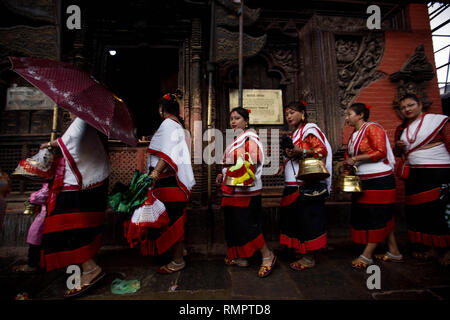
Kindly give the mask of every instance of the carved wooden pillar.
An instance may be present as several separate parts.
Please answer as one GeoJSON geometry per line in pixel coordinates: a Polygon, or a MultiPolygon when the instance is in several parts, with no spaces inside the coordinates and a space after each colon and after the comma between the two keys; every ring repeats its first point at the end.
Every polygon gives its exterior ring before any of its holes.
{"type": "Polygon", "coordinates": [[[340,117],[338,108],[336,60],[334,45],[334,34],[329,31],[320,29],[318,18],[315,15],[299,32],[301,55],[303,59],[304,72],[300,76],[300,82],[303,83],[302,93],[303,99],[307,101],[308,105],[308,114],[311,121],[316,123],[325,132],[334,152],[336,151],[341,141],[341,134],[343,126],[340,122],[340,117]]]}
{"type": "MultiPolygon", "coordinates": [[[[201,130],[199,130],[199,125],[202,121],[201,78],[201,68],[202,38],[201,21],[198,17],[192,20],[191,51],[190,86],[190,104],[191,108],[190,115],[190,124],[193,148],[192,149],[193,153],[196,149],[196,146],[202,146],[203,144],[202,138],[203,130],[203,124],[200,125],[201,130]]],[[[202,200],[202,192],[204,192],[205,180],[203,167],[203,163],[193,163],[193,169],[196,182],[192,192],[192,206],[201,206],[202,200]]]]}

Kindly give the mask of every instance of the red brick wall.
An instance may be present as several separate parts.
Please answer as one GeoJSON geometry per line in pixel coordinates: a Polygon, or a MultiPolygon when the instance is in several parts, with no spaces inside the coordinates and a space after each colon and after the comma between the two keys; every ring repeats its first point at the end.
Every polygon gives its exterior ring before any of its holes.
{"type": "MultiPolygon", "coordinates": [[[[386,73],[387,77],[375,82],[363,89],[357,97],[355,102],[363,102],[372,106],[370,117],[371,121],[379,122],[387,131],[391,144],[393,143],[393,136],[396,128],[401,122],[393,108],[393,101],[396,95],[396,85],[389,80],[389,75],[398,71],[403,65],[414,53],[417,46],[422,43],[424,46],[426,56],[435,69],[435,64],[429,19],[426,5],[418,4],[411,4],[408,9],[410,18],[411,32],[385,32],[385,48],[384,55],[379,70],[386,73]]],[[[433,105],[427,111],[433,113],[442,113],[442,108],[438,85],[436,77],[428,82],[427,91],[428,96],[433,105]]],[[[398,200],[403,202],[403,183],[398,181],[398,200]]],[[[343,135],[343,144],[347,143],[350,130],[346,129],[343,135]]]]}

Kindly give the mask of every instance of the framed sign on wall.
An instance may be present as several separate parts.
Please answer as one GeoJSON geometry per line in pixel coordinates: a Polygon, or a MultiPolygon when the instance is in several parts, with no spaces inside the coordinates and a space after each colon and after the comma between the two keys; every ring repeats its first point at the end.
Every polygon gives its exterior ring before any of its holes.
{"type": "MultiPolygon", "coordinates": [[[[243,107],[247,109],[251,110],[250,119],[250,124],[255,125],[283,125],[283,113],[282,94],[282,90],[262,89],[243,89],[243,107]]],[[[238,106],[238,89],[230,89],[229,98],[230,110],[238,106]]]]}

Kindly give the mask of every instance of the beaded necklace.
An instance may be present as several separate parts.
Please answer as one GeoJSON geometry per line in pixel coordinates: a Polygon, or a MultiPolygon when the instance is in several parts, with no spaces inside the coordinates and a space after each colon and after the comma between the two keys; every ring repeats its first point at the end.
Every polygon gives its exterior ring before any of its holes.
{"type": "Polygon", "coordinates": [[[411,124],[411,123],[407,126],[406,131],[406,138],[409,144],[413,144],[416,141],[418,133],[422,125],[424,118],[425,114],[423,113],[421,117],[421,119],[411,139],[409,137],[409,127],[411,124]]]}

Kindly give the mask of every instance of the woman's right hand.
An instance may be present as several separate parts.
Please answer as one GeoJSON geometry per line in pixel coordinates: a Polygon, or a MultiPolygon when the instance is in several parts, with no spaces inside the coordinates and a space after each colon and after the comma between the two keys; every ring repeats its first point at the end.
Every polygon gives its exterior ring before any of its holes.
{"type": "Polygon", "coordinates": [[[51,146],[51,142],[45,142],[47,143],[43,143],[40,145],[40,149],[50,148],[49,147],[51,146]]]}
{"type": "Polygon", "coordinates": [[[221,173],[219,173],[216,178],[216,183],[217,185],[221,185],[223,180],[223,174],[221,173]]]}
{"type": "Polygon", "coordinates": [[[399,141],[396,141],[395,146],[396,149],[401,150],[401,152],[404,152],[406,150],[406,146],[407,146],[405,141],[401,140],[397,140],[399,141]]]}
{"type": "Polygon", "coordinates": [[[275,174],[275,176],[281,176],[284,172],[284,167],[282,164],[277,170],[275,174]]]}

